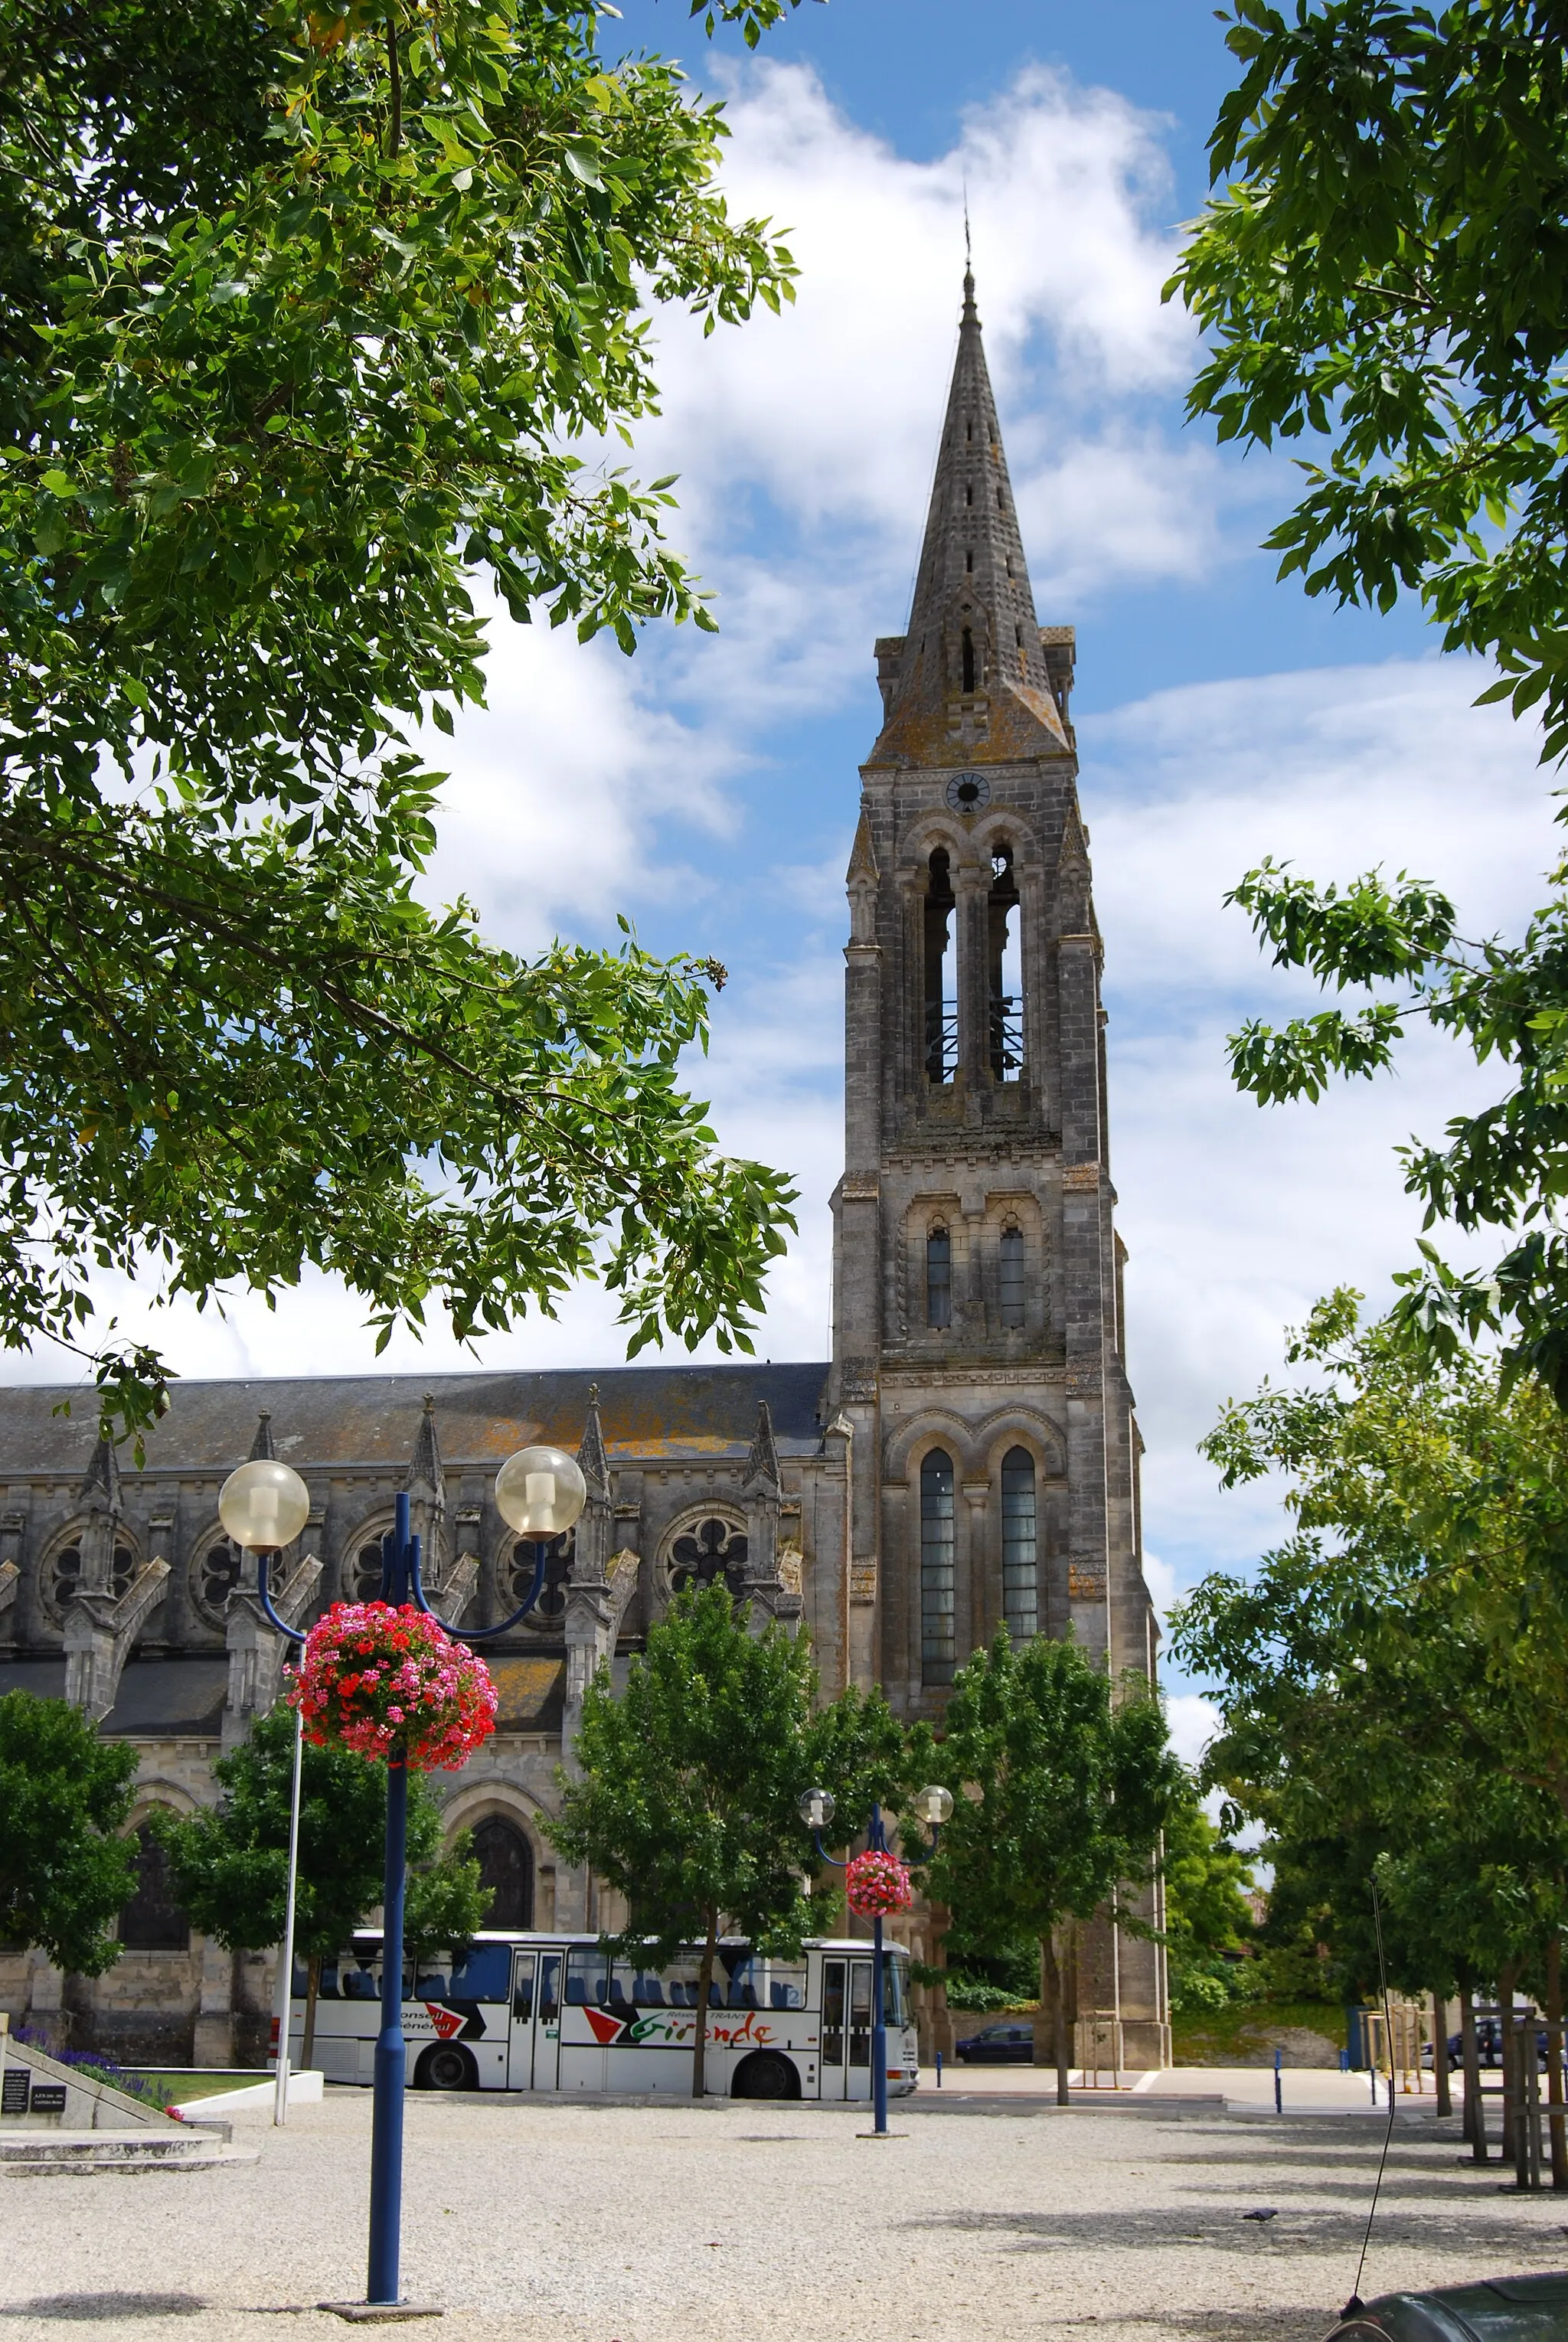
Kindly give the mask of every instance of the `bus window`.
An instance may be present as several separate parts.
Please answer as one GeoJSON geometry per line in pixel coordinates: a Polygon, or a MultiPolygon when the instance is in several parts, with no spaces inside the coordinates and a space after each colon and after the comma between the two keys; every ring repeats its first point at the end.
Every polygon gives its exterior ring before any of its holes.
{"type": "Polygon", "coordinates": [[[343,1996],[345,1999],[359,2000],[374,1999],[378,1997],[377,1979],[370,1968],[363,1964],[345,1969],[343,1976],[343,1996]]]}
{"type": "Polygon", "coordinates": [[[700,1963],[699,1957],[694,1950],[684,1951],[664,1967],[658,1980],[662,1983],[667,2004],[670,2007],[694,2009],[696,2006],[700,1963]]]}
{"type": "Polygon", "coordinates": [[[544,2026],[554,2026],[559,2023],[562,1957],[557,1953],[544,1953],[540,1957],[539,2021],[544,2026]]]}
{"type": "Polygon", "coordinates": [[[807,1971],[805,1962],[793,1963],[773,1960],[768,1967],[768,2004],[774,2010],[803,2009],[806,2004],[807,1971]]]}
{"type": "Polygon", "coordinates": [[[614,2013],[629,2018],[637,2001],[635,1989],[638,1977],[638,1963],[616,1958],[610,1964],[607,1987],[609,2007],[614,2013]]]}
{"type": "Polygon", "coordinates": [[[904,2028],[909,2022],[905,1997],[904,1963],[898,1959],[884,1958],[884,2023],[889,2028],[904,2028]]]}
{"type": "Polygon", "coordinates": [[[851,1964],[850,2047],[849,2062],[852,2067],[870,2066],[872,1962],[856,1959],[851,1964]]]}
{"type": "Polygon", "coordinates": [[[846,1963],[842,1959],[824,1959],[823,1966],[822,2061],[824,2066],[843,2066],[844,2052],[845,1979],[846,1963]]]}
{"type": "Polygon", "coordinates": [[[444,2002],[448,1998],[449,1982],[447,1975],[438,1969],[415,1973],[413,1997],[426,2002],[444,2002]]]}
{"type": "Polygon", "coordinates": [[[567,2007],[604,2007],[608,2000],[608,1964],[604,1954],[596,1947],[576,1947],[568,1952],[566,1965],[565,2003],[567,2007]]]}
{"type": "Polygon", "coordinates": [[[516,1964],[513,1992],[513,2016],[516,2022],[525,2024],[531,2020],[533,2009],[535,1957],[532,1951],[516,1953],[516,1964]]]}
{"type": "Polygon", "coordinates": [[[763,1966],[750,1948],[721,1955],[721,1963],[728,1971],[725,1999],[731,2010],[753,2009],[763,2006],[763,1966]]]}
{"type": "Polygon", "coordinates": [[[453,1967],[448,1996],[453,2001],[463,2000],[501,2004],[506,1999],[512,1957],[511,1947],[504,1944],[473,1944],[453,1967]]]}

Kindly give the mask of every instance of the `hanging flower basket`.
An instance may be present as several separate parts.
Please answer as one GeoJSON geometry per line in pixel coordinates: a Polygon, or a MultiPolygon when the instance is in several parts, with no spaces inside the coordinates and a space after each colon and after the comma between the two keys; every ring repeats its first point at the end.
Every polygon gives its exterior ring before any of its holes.
{"type": "Polygon", "coordinates": [[[459,1769],[493,1732],[498,1698],[484,1661],[450,1636],[438,1622],[412,1605],[396,1609],[379,1600],[363,1604],[335,1604],[308,1633],[287,1699],[302,1715],[304,1736],[317,1746],[342,1745],[373,1762],[398,1758],[412,1770],[459,1769]]]}
{"type": "Polygon", "coordinates": [[[846,1866],[846,1894],[850,1910],[862,1918],[874,1918],[909,1908],[914,1897],[908,1868],[887,1852],[867,1851],[853,1857],[846,1866]]]}

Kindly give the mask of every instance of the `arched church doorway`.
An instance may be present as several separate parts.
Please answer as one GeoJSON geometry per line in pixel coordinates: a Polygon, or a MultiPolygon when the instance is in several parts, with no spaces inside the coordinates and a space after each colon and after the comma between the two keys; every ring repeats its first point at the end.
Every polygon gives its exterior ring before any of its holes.
{"type": "Polygon", "coordinates": [[[481,1883],[491,1891],[491,1901],[483,1926],[492,1929],[528,1929],[533,1927],[534,1898],[534,1858],[532,1846],[520,1829],[497,1816],[481,1821],[473,1832],[474,1853],[480,1865],[481,1883]]]}

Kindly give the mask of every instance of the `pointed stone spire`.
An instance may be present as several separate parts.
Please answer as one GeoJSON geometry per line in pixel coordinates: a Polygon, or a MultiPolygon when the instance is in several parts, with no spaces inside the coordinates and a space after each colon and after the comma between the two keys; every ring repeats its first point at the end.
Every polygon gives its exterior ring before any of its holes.
{"type": "Polygon", "coordinates": [[[422,1538],[423,1566],[431,1584],[441,1585],[445,1561],[446,1495],[438,1436],[434,1415],[434,1395],[425,1394],[423,1412],[404,1482],[410,1499],[410,1529],[422,1538]]]}
{"type": "Polygon", "coordinates": [[[902,641],[880,644],[887,719],[869,761],[874,765],[901,761],[984,763],[1071,753],[1047,670],[984,354],[972,274],[966,269],[958,347],[907,633],[902,641]]]}
{"type": "Polygon", "coordinates": [[[603,1436],[597,1382],[590,1385],[586,1420],[576,1459],[587,1483],[590,1499],[607,1500],[610,1487],[610,1472],[603,1436]]]}
{"type": "Polygon", "coordinates": [[[100,1435],[80,1486],[79,1499],[82,1509],[93,1513],[107,1513],[117,1518],[122,1510],[121,1480],[117,1450],[113,1442],[100,1435]]]}
{"type": "Polygon", "coordinates": [[[422,1486],[444,1502],[444,1475],[437,1432],[434,1414],[434,1394],[425,1394],[423,1412],[404,1483],[411,1494],[422,1486]]]}
{"type": "Polygon", "coordinates": [[[275,1450],[271,1427],[271,1411],[264,1407],[259,1413],[256,1429],[249,1453],[249,1460],[272,1460],[275,1458],[275,1450]]]}
{"type": "Polygon", "coordinates": [[[778,1459],[769,1409],[765,1400],[759,1400],[756,1426],[748,1457],[743,1489],[747,1492],[755,1486],[776,1496],[782,1492],[778,1459]]]}
{"type": "Polygon", "coordinates": [[[852,890],[862,886],[875,890],[879,876],[868,808],[863,805],[846,875],[846,886],[852,890]]]}

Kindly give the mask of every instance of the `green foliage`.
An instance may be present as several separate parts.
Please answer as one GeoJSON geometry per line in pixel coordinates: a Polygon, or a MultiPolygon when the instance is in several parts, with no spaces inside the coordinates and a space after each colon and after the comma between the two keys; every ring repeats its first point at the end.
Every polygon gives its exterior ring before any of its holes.
{"type": "MultiPolygon", "coordinates": [[[[281,1941],[285,1925],[295,1720],[292,1711],[279,1705],[256,1722],[248,1739],[213,1766],[222,1795],[218,1806],[189,1815],[156,1814],[151,1822],[168,1854],[172,1888],[197,1928],[229,1948],[260,1949],[281,1941]]],[[[296,1951],[305,1958],[330,1958],[343,1949],[367,1910],[381,1903],[384,1882],[386,1769],[341,1747],[304,1746],[295,1928],[296,1951]]],[[[407,1938],[412,1948],[434,1948],[451,1941],[445,1923],[457,1920],[460,1941],[481,1924],[484,1897],[477,1889],[477,1868],[462,1845],[442,1858],[440,1813],[422,1775],[409,1780],[407,1938]]]]}
{"type": "Polygon", "coordinates": [[[1015,1646],[1003,1627],[989,1648],[976,1652],[955,1679],[937,1753],[938,1771],[954,1795],[954,1809],[934,1856],[922,1867],[933,1895],[949,1905],[970,1937],[1046,1939],[1065,1917],[1087,1918],[1121,1887],[1144,1877],[1181,1779],[1158,1704],[1130,1677],[1114,1700],[1109,1676],[1074,1644],[1040,1636],[1015,1646]]]}
{"type": "Polygon", "coordinates": [[[1403,1001],[1376,1000],[1353,1015],[1333,1009],[1275,1029],[1254,1019],[1230,1041],[1231,1069],[1237,1085],[1264,1104],[1301,1096],[1315,1100],[1333,1075],[1368,1076],[1388,1067],[1413,1019],[1455,1037],[1482,1063],[1494,1057],[1511,1069],[1512,1085],[1495,1104],[1448,1122],[1445,1146],[1402,1148],[1406,1190],[1423,1202],[1426,1226],[1444,1219],[1468,1233],[1487,1226],[1506,1228],[1515,1239],[1486,1273],[1458,1273],[1423,1238],[1423,1266],[1400,1273],[1396,1322],[1433,1363],[1449,1362],[1481,1334],[1503,1334],[1506,1377],[1533,1373],[1568,1409],[1568,1251],[1554,1217],[1568,1184],[1568,898],[1560,868],[1553,901],[1533,917],[1520,946],[1465,946],[1453,939],[1453,908],[1440,896],[1403,877],[1393,887],[1371,872],[1344,891],[1317,886],[1267,860],[1226,897],[1247,910],[1278,966],[1302,966],[1340,987],[1370,985],[1400,971],[1408,980],[1403,1001]]]}
{"type": "Polygon", "coordinates": [[[1494,1979],[1505,1966],[1539,1972],[1545,1944],[1568,1918],[1567,1575],[1568,1426],[1537,1384],[1505,1388],[1495,1366],[1466,1352],[1433,1370],[1391,1322],[1359,1329],[1353,1296],[1342,1292],[1322,1306],[1290,1353],[1324,1371],[1316,1383],[1231,1405],[1206,1446],[1228,1484],[1281,1470],[1295,1531],[1249,1582],[1216,1573],[1197,1588],[1174,1623],[1173,1649],[1189,1668],[1219,1679],[1224,1729],[1205,1759],[1205,1776],[1268,1828],[1275,1877],[1265,1936],[1283,1977],[1327,1946],[1330,1983],[1359,1997],[1379,1980],[1372,1888],[1378,1882],[1391,1981],[1420,1990],[1494,1979]]]}
{"type": "Polygon", "coordinates": [[[0,1943],[24,1948],[37,1945],[58,1967],[96,1977],[111,1966],[122,1948],[112,1932],[116,1916],[135,1891],[135,1845],[119,1835],[132,1810],[137,1756],[127,1744],[103,1740],[64,1700],[39,1699],[19,1689],[0,1696],[0,1943]]]}
{"type": "Polygon", "coordinates": [[[1221,2007],[1233,1998],[1251,1997],[1256,1979],[1250,1973],[1253,1964],[1224,1957],[1251,1947],[1254,1923],[1243,1891],[1252,1885],[1251,1863],[1204,1815],[1193,1778],[1184,1771],[1165,1818],[1161,1865],[1165,1886],[1165,1931],[1170,1996],[1174,2012],[1221,2007]]]}
{"type": "MultiPolygon", "coordinates": [[[[481,698],[484,628],[474,588],[629,648],[652,617],[713,621],[660,533],[672,485],[587,468],[574,444],[630,428],[656,405],[648,314],[677,302],[714,325],[791,297],[793,264],[760,222],[732,220],[714,180],[724,122],[660,59],[604,57],[594,0],[355,0],[343,11],[285,0],[67,7],[0,0],[0,816],[1,926],[0,1343],[85,1345],[107,1422],[139,1427],[165,1402],[160,1358],[92,1335],[91,1273],[142,1270],[203,1302],[235,1279],[270,1296],[316,1266],[362,1292],[383,1337],[438,1303],[459,1336],[502,1326],[596,1269],[618,1296],[634,1349],[666,1332],[742,1344],[792,1198],[774,1174],[720,1157],[702,1108],[675,1086],[679,1049],[705,1037],[710,964],[555,948],[529,962],[485,945],[465,904],[433,913],[415,891],[433,848],[435,784],[404,736],[481,698]]],[[[728,0],[711,13],[755,32],[784,13],[781,0],[728,0]]]]}
{"type": "MultiPolygon", "coordinates": [[[[624,1692],[615,1695],[605,1669],[588,1688],[574,1753],[577,1772],[560,1771],[561,1813],[547,1833],[566,1861],[589,1867],[624,1897],[630,1917],[620,1941],[629,1953],[651,1942],[655,1958],[669,1958],[685,1942],[704,1946],[704,1984],[721,1927],[738,1932],[764,1950],[791,1956],[839,1899],[835,1885],[814,1898],[803,1882],[816,1867],[811,1835],[797,1811],[803,1790],[820,1786],[835,1797],[841,1826],[878,1800],[894,1805],[912,1780],[904,1735],[880,1692],[848,1691],[824,1711],[815,1709],[817,1680],[806,1641],[774,1624],[754,1636],[722,1583],[680,1594],[629,1666],[624,1692]]],[[[693,2091],[702,2094],[706,1994],[702,1995],[693,2091]]]]}
{"type": "MultiPolygon", "coordinates": [[[[568,1862],[587,1865],[627,1899],[627,1948],[651,1938],[664,1957],[722,1920],[767,1950],[793,1954],[821,1915],[802,1881],[815,1867],[811,1837],[797,1810],[803,1790],[819,1785],[835,1797],[841,1821],[897,1799],[909,1785],[904,1736],[880,1692],[850,1691],[822,1712],[815,1708],[816,1677],[805,1640],[774,1626],[754,1636],[722,1585],[683,1592],[648,1636],[644,1654],[630,1661],[624,1690],[616,1696],[604,1670],[588,1689],[574,1753],[578,1773],[561,1773],[562,1811],[548,1834],[568,1862]]],[[[821,1899],[831,1911],[837,1888],[821,1899]]]]}
{"type": "Polygon", "coordinates": [[[1211,351],[1188,399],[1191,413],[1214,417],[1221,436],[1265,447],[1311,433],[1333,441],[1325,461],[1302,463],[1307,493],[1268,541],[1311,592],[1387,608],[1413,589],[1446,628],[1446,646],[1493,655],[1516,714],[1543,709],[1549,757],[1568,748],[1568,575],[1561,514],[1568,474],[1568,261],[1561,229],[1568,204],[1568,63],[1555,0],[1455,0],[1439,7],[1387,0],[1301,0],[1293,11],[1236,0],[1226,41],[1243,69],[1210,139],[1213,177],[1226,184],[1193,228],[1173,282],[1205,330],[1211,351]]]}
{"type": "Polygon", "coordinates": [[[483,1884],[479,1861],[473,1855],[472,1834],[461,1831],[446,1851],[424,1852],[419,1860],[411,1862],[405,1887],[404,1942],[406,1957],[418,1968],[435,1952],[462,1952],[485,1924],[494,1892],[483,1884]]]}

